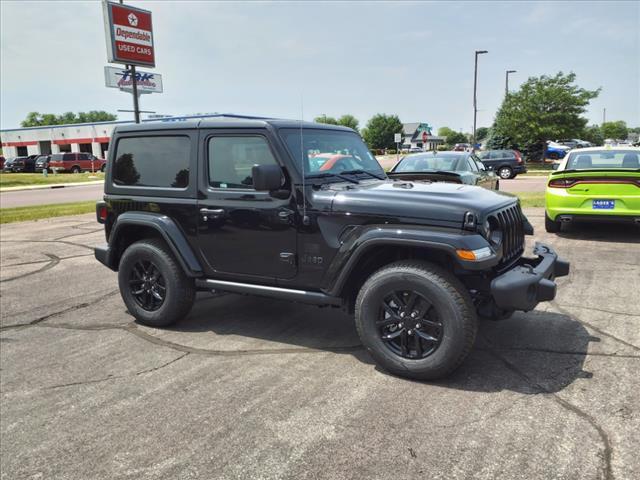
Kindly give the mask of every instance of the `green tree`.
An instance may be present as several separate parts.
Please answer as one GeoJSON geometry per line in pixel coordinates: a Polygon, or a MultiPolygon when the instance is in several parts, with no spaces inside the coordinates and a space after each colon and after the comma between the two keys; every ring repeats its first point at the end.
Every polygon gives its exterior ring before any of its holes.
{"type": "Polygon", "coordinates": [[[604,122],[601,126],[601,131],[604,138],[607,138],[619,140],[623,140],[627,138],[629,132],[625,121],[615,121],[613,122],[604,122]]]}
{"type": "Polygon", "coordinates": [[[530,77],[518,90],[507,95],[497,113],[492,134],[494,138],[500,138],[507,143],[501,148],[517,148],[523,150],[529,159],[542,158],[547,140],[561,138],[575,138],[583,131],[588,119],[582,117],[591,99],[598,96],[600,89],[588,90],[578,87],[575,83],[575,73],[564,74],[560,72],[553,76],[530,77]]]}
{"type": "Polygon", "coordinates": [[[107,121],[113,121],[117,119],[116,115],[103,111],[92,110],[88,112],[80,112],[76,114],[72,112],[66,112],[60,115],[48,113],[42,114],[38,112],[30,112],[25,119],[21,122],[21,126],[26,127],[54,125],[82,123],[89,123],[107,121]]]}
{"type": "Polygon", "coordinates": [[[580,137],[580,138],[589,142],[595,145],[603,145],[604,141],[604,137],[600,128],[598,125],[591,125],[593,126],[586,127],[580,137]]]}
{"type": "Polygon", "coordinates": [[[398,115],[375,114],[368,122],[366,126],[362,131],[362,135],[369,148],[374,149],[395,148],[394,135],[397,133],[403,133],[403,127],[398,115]]]}
{"type": "Polygon", "coordinates": [[[445,143],[451,148],[457,143],[467,143],[468,141],[467,135],[464,134],[464,133],[452,131],[449,135],[446,136],[445,143]]]}
{"type": "Polygon", "coordinates": [[[485,127],[480,127],[476,129],[476,140],[477,142],[481,142],[485,139],[486,139],[489,133],[489,128],[485,127]]]}
{"type": "Polygon", "coordinates": [[[358,131],[359,122],[353,115],[349,114],[344,114],[338,119],[337,124],[340,125],[350,128],[356,131],[358,131]]]}
{"type": "Polygon", "coordinates": [[[452,134],[453,133],[455,133],[455,131],[448,127],[444,126],[438,129],[437,134],[439,136],[446,137],[452,134]]]}
{"type": "Polygon", "coordinates": [[[319,116],[314,118],[314,122],[319,123],[325,124],[338,125],[338,120],[337,120],[333,117],[332,117],[324,115],[323,116],[319,116]]]}

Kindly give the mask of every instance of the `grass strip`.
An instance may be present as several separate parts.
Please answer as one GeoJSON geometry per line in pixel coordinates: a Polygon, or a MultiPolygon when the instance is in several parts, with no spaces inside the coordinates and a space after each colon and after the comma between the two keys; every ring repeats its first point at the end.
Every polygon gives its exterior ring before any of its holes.
{"type": "Polygon", "coordinates": [[[77,174],[65,174],[61,173],[56,175],[50,174],[46,177],[39,173],[0,173],[0,191],[4,188],[37,185],[76,183],[101,180],[104,180],[104,173],[99,172],[94,174],[88,172],[77,174]]]}
{"type": "Polygon", "coordinates": [[[0,208],[0,224],[10,223],[49,218],[62,216],[83,214],[95,211],[96,201],[81,201],[83,202],[62,203],[58,204],[27,206],[22,207],[0,208]]]}
{"type": "Polygon", "coordinates": [[[520,199],[522,207],[545,207],[545,192],[513,192],[513,194],[517,195],[520,199]]]}

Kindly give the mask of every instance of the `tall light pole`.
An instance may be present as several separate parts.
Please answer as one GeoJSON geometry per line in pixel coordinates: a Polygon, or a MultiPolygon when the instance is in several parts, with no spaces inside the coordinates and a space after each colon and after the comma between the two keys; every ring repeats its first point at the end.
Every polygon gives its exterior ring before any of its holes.
{"type": "Polygon", "coordinates": [[[472,150],[475,150],[476,138],[477,111],[477,75],[478,59],[478,55],[489,53],[485,50],[476,50],[475,53],[474,76],[474,85],[473,100],[474,114],[473,125],[472,140],[473,138],[472,150]]]}
{"type": "Polygon", "coordinates": [[[508,95],[509,91],[509,76],[511,73],[515,73],[518,71],[514,70],[506,70],[505,81],[505,97],[508,95]]]}

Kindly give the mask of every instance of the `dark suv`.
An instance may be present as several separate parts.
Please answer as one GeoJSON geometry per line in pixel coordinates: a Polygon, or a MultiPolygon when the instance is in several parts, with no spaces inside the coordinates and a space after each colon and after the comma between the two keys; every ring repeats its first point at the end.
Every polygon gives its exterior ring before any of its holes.
{"type": "Polygon", "coordinates": [[[17,173],[31,173],[35,172],[35,166],[36,158],[40,155],[29,155],[31,156],[18,157],[13,161],[12,166],[12,172],[17,173]]]}
{"type": "Polygon", "coordinates": [[[357,133],[345,127],[281,120],[224,117],[213,120],[118,127],[113,136],[105,181],[104,201],[97,202],[97,220],[105,225],[107,244],[94,249],[97,260],[117,272],[121,295],[129,311],[141,323],[156,327],[168,326],[186,316],[194,303],[196,291],[219,291],[262,296],[343,309],[353,313],[360,338],[377,363],[392,373],[415,378],[432,379],[447,375],[463,361],[475,341],[477,317],[506,318],[516,310],[531,310],[540,302],[555,298],[555,277],[567,275],[570,267],[548,245],[536,244],[533,258],[522,258],[525,234],[534,233],[515,197],[474,186],[389,179],[357,133]]]}
{"type": "Polygon", "coordinates": [[[525,164],[519,151],[515,150],[491,150],[487,151],[479,152],[478,155],[485,166],[496,172],[499,177],[503,179],[508,179],[515,178],[518,174],[527,172],[525,164]]]}

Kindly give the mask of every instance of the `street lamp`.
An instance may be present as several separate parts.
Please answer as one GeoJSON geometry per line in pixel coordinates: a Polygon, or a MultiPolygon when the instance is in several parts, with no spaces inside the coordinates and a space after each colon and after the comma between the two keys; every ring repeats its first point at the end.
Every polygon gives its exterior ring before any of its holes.
{"type": "Polygon", "coordinates": [[[518,72],[515,70],[506,70],[505,81],[505,96],[507,96],[509,91],[509,74],[518,72]]]}
{"type": "Polygon", "coordinates": [[[473,127],[472,138],[473,142],[472,146],[472,150],[475,150],[476,138],[477,111],[477,77],[478,55],[489,53],[487,50],[476,50],[475,53],[474,76],[474,85],[473,102],[474,112],[473,127]]]}

